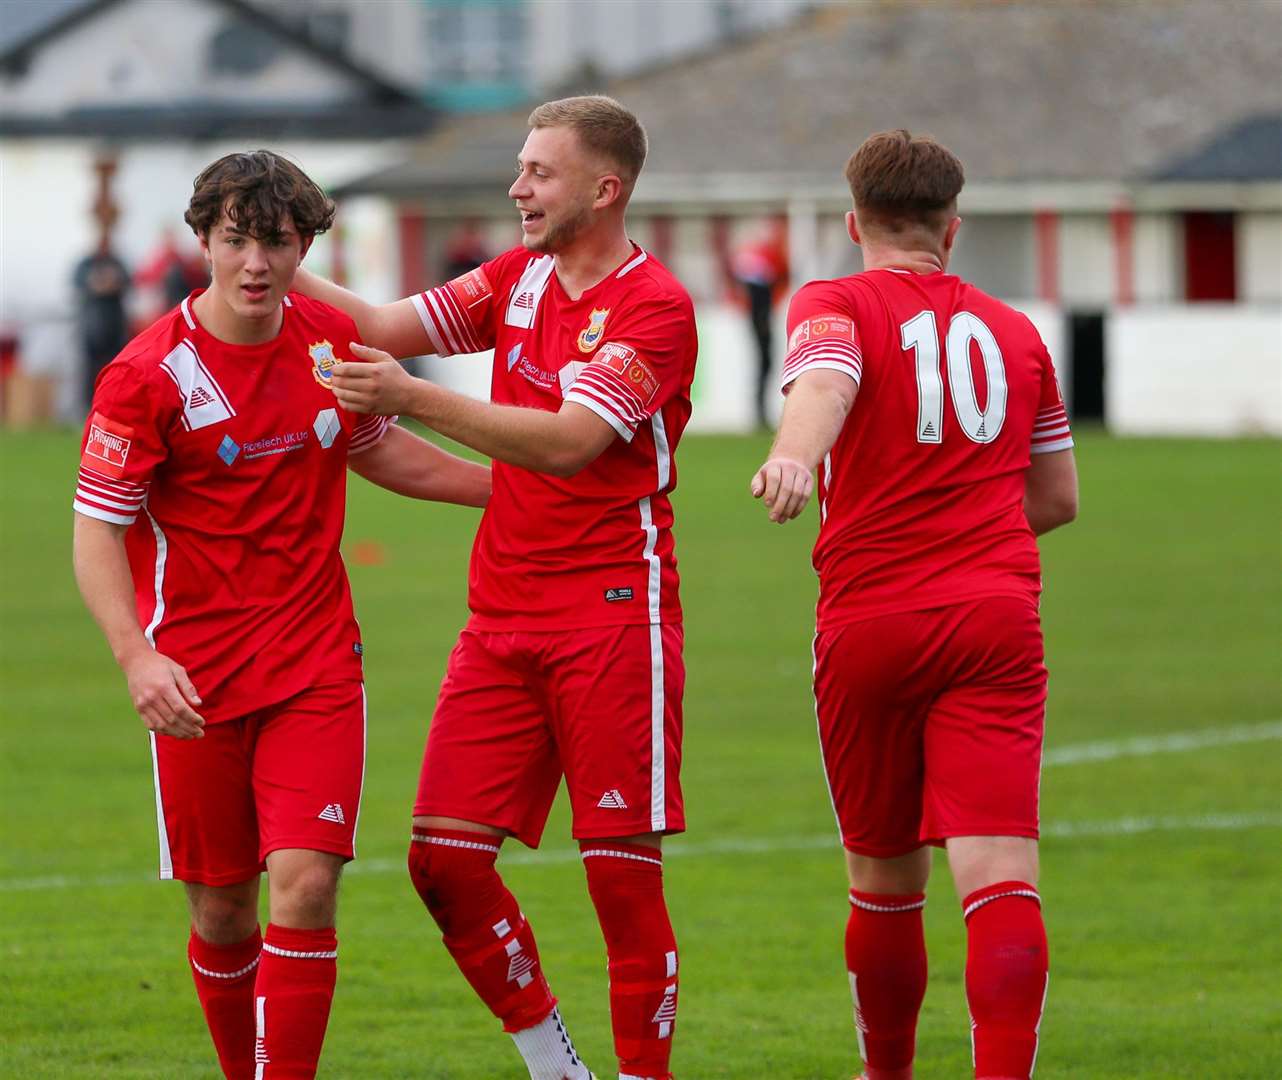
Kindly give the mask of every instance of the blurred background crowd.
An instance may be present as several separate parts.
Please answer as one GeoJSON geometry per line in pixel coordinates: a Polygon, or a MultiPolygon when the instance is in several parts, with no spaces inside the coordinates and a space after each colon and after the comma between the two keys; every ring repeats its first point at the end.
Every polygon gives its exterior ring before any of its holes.
{"type": "MultiPolygon", "coordinates": [[[[634,238],[671,267],[696,298],[702,347],[692,429],[744,431],[771,424],[778,408],[770,386],[782,353],[784,300],[801,281],[856,272],[860,256],[845,236],[843,162],[867,133],[895,126],[939,137],[967,166],[956,271],[1029,313],[1049,345],[1076,421],[1099,420],[1117,434],[1282,434],[1282,4],[1274,0],[1125,0],[1075,3],[979,0],[0,0],[0,415],[12,426],[79,421],[94,374],[134,333],[204,281],[203,260],[182,218],[195,174],[226,151],[264,146],[289,154],[339,200],[339,224],[309,255],[307,264],[380,301],[453,277],[518,241],[517,218],[505,197],[531,103],[575,92],[609,92],[633,109],[648,128],[652,150],[629,216],[634,238]]],[[[483,396],[489,365],[425,362],[426,373],[483,396]]]]}

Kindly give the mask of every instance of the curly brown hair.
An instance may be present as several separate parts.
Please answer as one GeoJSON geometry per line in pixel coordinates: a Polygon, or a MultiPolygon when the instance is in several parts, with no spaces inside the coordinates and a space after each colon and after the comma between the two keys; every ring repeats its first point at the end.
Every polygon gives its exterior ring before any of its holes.
{"type": "Polygon", "coordinates": [[[206,167],[195,180],[193,193],[184,219],[198,237],[207,237],[225,213],[241,230],[258,239],[265,239],[279,232],[283,218],[288,214],[300,236],[306,241],[331,228],[335,214],[335,203],[296,165],[278,154],[265,150],[228,154],[206,167]]]}

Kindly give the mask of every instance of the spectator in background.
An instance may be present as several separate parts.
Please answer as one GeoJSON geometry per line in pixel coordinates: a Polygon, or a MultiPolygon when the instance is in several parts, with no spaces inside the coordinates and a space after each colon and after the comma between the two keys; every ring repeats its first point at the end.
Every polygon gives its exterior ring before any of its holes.
{"type": "Polygon", "coordinates": [[[475,219],[467,219],[461,224],[448,241],[445,254],[444,279],[450,281],[462,276],[489,260],[492,256],[484,238],[479,222],[475,219]]]}
{"type": "Polygon", "coordinates": [[[148,290],[147,303],[141,322],[149,324],[182,302],[193,290],[208,285],[209,277],[201,259],[195,254],[184,251],[179,244],[176,232],[172,227],[164,226],[157,246],[134,276],[133,284],[141,290],[148,290]]]}
{"type": "Polygon", "coordinates": [[[125,303],[130,285],[130,274],[124,262],[113,253],[108,239],[104,237],[95,251],[80,260],[74,269],[72,281],[76,294],[76,311],[77,331],[84,353],[84,376],[82,384],[82,401],[87,411],[98,374],[123,347],[128,336],[125,303]]]}
{"type": "Polygon", "coordinates": [[[777,294],[785,288],[788,274],[786,221],[780,217],[761,229],[755,238],[735,252],[732,263],[734,277],[745,289],[758,355],[758,372],[755,401],[759,424],[763,429],[770,426],[766,407],[768,378],[772,365],[772,313],[777,294]]]}

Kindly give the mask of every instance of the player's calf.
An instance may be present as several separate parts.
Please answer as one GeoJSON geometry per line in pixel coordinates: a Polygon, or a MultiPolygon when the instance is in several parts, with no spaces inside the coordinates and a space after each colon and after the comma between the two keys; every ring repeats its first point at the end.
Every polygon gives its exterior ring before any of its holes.
{"type": "Polygon", "coordinates": [[[677,949],[663,894],[662,855],[658,847],[614,841],[580,841],[590,894],[600,921],[608,955],[611,1011],[616,1052],[620,1065],[620,1080],[667,1080],[677,1009],[678,972],[677,949]]]}
{"type": "Polygon", "coordinates": [[[1048,987],[1048,949],[1037,888],[1025,881],[1011,880],[989,885],[969,893],[962,902],[968,937],[966,988],[971,1017],[976,1077],[985,1080],[1024,1080],[1031,1076],[1037,1053],[1040,1023],[1048,987]]]}
{"type": "Polygon", "coordinates": [[[887,894],[850,890],[850,909],[845,938],[845,952],[861,1059],[865,1062],[864,1080],[911,1080],[917,1020],[927,983],[927,961],[922,921],[925,893],[887,894]]]}
{"type": "Polygon", "coordinates": [[[543,972],[532,929],[494,867],[502,838],[486,833],[440,828],[414,828],[408,859],[409,874],[417,892],[442,931],[444,943],[470,985],[512,1036],[534,1080],[588,1080],[590,1074],[576,1053],[543,972]]]}

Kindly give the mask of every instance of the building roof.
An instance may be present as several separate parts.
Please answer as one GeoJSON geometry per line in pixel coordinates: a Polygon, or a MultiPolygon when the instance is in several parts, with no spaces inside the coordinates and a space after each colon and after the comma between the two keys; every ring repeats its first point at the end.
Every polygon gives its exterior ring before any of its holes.
{"type": "MultiPolygon", "coordinates": [[[[1046,0],[868,0],[819,8],[790,28],[761,35],[600,87],[635,110],[651,134],[651,152],[637,200],[726,192],[774,197],[796,192],[841,192],[841,170],[850,152],[871,132],[896,127],[935,136],[961,156],[970,181],[993,185],[1124,183],[1150,179],[1167,163],[1194,153],[1252,114],[1282,109],[1282,5],[1244,0],[1105,0],[1068,4],[1046,0]]],[[[525,109],[453,121],[418,143],[405,163],[348,185],[348,190],[458,198],[508,177],[525,127],[525,109]]]]}
{"type": "MultiPolygon", "coordinates": [[[[315,38],[304,24],[293,24],[245,0],[182,0],[189,4],[206,3],[226,10],[234,19],[240,47],[251,48],[254,37],[269,39],[273,46],[301,51],[330,71],[340,72],[352,81],[353,93],[350,101],[318,103],[314,106],[284,105],[274,101],[165,101],[150,105],[115,106],[91,99],[63,112],[30,114],[7,109],[0,119],[0,134],[12,136],[94,135],[145,138],[177,136],[204,138],[244,135],[342,137],[417,134],[429,129],[437,113],[413,93],[352,59],[347,53],[315,38]]],[[[11,80],[21,79],[39,50],[102,15],[134,0],[38,0],[37,4],[8,0],[18,17],[7,21],[0,39],[0,74],[11,80]]]]}
{"type": "Polygon", "coordinates": [[[1181,156],[1156,171],[1155,178],[1163,180],[1204,181],[1210,180],[1247,181],[1282,179],[1282,112],[1252,116],[1215,136],[1190,154],[1181,156]]]}

